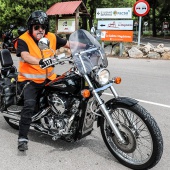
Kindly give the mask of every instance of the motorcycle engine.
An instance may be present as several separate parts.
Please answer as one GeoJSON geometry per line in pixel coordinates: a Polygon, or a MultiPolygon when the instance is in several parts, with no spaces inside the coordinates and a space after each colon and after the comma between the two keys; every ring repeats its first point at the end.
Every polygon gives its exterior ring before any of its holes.
{"type": "Polygon", "coordinates": [[[50,95],[48,99],[48,101],[52,108],[53,112],[58,113],[56,114],[61,115],[68,111],[69,108],[70,110],[71,105],[72,101],[71,103],[71,98],[69,98],[63,95],[59,95],[55,93],[54,93],[50,95]]]}
{"type": "Polygon", "coordinates": [[[74,134],[76,127],[74,120],[75,116],[79,109],[80,102],[79,100],[75,98],[57,94],[58,93],[54,93],[48,96],[48,102],[51,107],[51,112],[42,118],[41,117],[41,122],[44,128],[46,129],[50,129],[51,132],[56,135],[60,136],[67,135],[67,136],[70,135],[74,134]]]}

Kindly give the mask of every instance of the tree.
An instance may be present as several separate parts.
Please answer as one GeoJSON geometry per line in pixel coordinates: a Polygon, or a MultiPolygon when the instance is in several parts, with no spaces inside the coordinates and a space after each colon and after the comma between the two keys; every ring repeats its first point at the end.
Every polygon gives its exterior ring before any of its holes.
{"type": "MultiPolygon", "coordinates": [[[[41,9],[45,11],[55,3],[63,1],[69,1],[67,0],[43,0],[45,1],[39,0],[1,0],[0,7],[0,31],[1,31],[8,28],[10,24],[14,24],[18,26],[22,26],[26,24],[27,19],[31,12],[35,10],[41,9]]],[[[82,0],[85,5],[90,13],[90,17],[87,19],[86,17],[82,17],[82,28],[86,29],[90,28],[94,25],[96,25],[97,21],[95,17],[95,14],[96,8],[115,8],[132,7],[136,1],[137,0],[128,0],[124,1],[120,0],[112,0],[114,1],[106,0],[82,0]]],[[[170,22],[170,16],[169,12],[170,6],[170,1],[168,0],[147,0],[150,5],[151,9],[148,15],[145,16],[143,20],[149,20],[149,23],[153,25],[152,26],[153,36],[156,36],[157,32],[157,31],[165,20],[170,22]]],[[[133,16],[134,19],[137,16],[133,16]]]]}
{"type": "Polygon", "coordinates": [[[38,0],[14,0],[16,1],[10,0],[1,0],[0,9],[0,13],[3,14],[0,18],[0,30],[2,30],[8,28],[10,24],[14,24],[18,26],[22,26],[26,25],[26,22],[28,17],[33,11],[41,9],[42,10],[46,11],[48,7],[52,5],[54,3],[56,3],[56,0],[44,0],[46,1],[38,0]]]}

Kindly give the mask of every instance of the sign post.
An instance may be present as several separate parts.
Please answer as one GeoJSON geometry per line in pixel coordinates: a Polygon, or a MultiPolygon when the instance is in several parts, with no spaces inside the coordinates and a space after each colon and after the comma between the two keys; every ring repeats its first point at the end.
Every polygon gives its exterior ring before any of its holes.
{"type": "Polygon", "coordinates": [[[136,28],[136,36],[138,33],[137,32],[138,22],[136,21],[135,20],[134,25],[136,28]]]}
{"type": "Polygon", "coordinates": [[[139,24],[138,39],[138,47],[140,44],[141,31],[141,27],[142,17],[143,16],[147,15],[150,9],[150,7],[147,1],[143,0],[141,0],[137,1],[134,5],[134,12],[138,17],[139,15],[139,24]]]}

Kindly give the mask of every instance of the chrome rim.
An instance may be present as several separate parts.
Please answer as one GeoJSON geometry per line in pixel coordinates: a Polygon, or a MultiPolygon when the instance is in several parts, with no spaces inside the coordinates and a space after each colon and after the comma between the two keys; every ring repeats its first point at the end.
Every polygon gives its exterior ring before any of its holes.
{"type": "Polygon", "coordinates": [[[119,142],[111,131],[111,129],[108,124],[106,120],[104,122],[104,131],[106,138],[107,141],[113,152],[119,157],[130,164],[139,165],[146,163],[151,157],[153,152],[153,143],[151,135],[146,125],[140,117],[133,112],[127,109],[123,108],[117,108],[119,109],[112,110],[111,115],[113,119],[126,141],[126,143],[124,146],[119,142]]]}

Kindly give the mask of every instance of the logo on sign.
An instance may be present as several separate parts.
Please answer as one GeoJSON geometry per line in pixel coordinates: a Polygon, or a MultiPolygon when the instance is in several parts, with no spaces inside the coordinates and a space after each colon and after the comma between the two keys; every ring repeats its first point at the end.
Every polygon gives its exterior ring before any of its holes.
{"type": "Polygon", "coordinates": [[[115,11],[112,13],[116,16],[117,15],[125,15],[125,16],[129,14],[130,11],[128,9],[128,12],[119,12],[115,11]]]}

